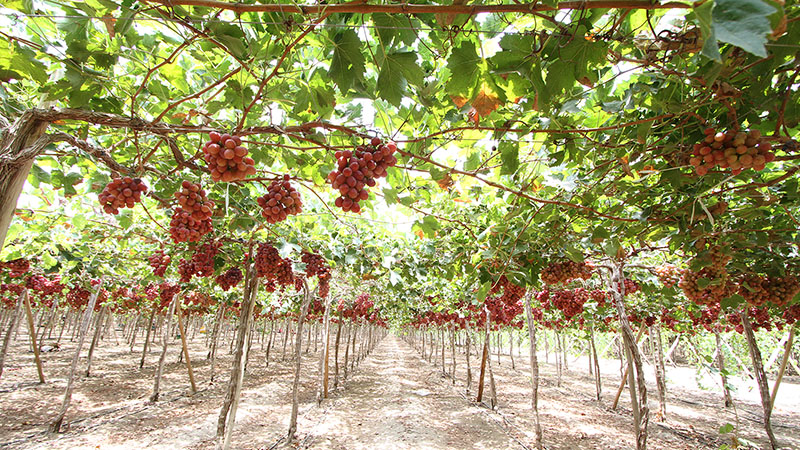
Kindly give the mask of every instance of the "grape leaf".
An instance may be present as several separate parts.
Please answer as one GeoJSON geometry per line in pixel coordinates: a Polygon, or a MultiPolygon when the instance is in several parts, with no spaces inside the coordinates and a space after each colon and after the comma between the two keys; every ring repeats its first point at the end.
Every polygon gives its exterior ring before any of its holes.
{"type": "Polygon", "coordinates": [[[360,49],[362,44],[356,33],[352,30],[345,30],[333,37],[333,43],[335,47],[330,67],[329,74],[331,78],[337,85],[342,93],[347,92],[352,85],[355,79],[362,79],[365,68],[365,59],[360,49]]]}
{"type": "Polygon", "coordinates": [[[477,53],[475,48],[475,44],[469,41],[465,41],[458,47],[453,50],[448,62],[447,67],[451,73],[451,77],[447,84],[447,92],[453,94],[459,94],[468,93],[476,84],[480,70],[479,65],[481,59],[477,53]]]}

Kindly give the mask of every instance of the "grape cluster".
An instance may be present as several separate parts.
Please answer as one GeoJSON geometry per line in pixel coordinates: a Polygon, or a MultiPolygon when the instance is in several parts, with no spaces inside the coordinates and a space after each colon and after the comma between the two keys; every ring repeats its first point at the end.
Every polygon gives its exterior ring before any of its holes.
{"type": "Polygon", "coordinates": [[[0,286],[0,293],[11,293],[15,295],[19,295],[25,288],[23,285],[19,284],[6,283],[2,283],[0,286]]]}
{"type": "MultiPolygon", "coordinates": [[[[769,331],[772,327],[773,324],[771,320],[768,308],[750,307],[747,311],[748,317],[754,332],[762,329],[769,331]]],[[[744,327],[741,320],[741,316],[737,313],[730,313],[726,318],[729,324],[733,326],[734,330],[741,334],[744,333],[744,327]]]]}
{"type": "Polygon", "coordinates": [[[271,293],[275,292],[277,289],[277,285],[274,279],[266,279],[264,282],[264,288],[266,292],[271,293]]]}
{"type": "Polygon", "coordinates": [[[330,276],[330,268],[323,256],[305,251],[301,254],[301,260],[306,266],[306,273],[308,277],[317,276],[321,278],[325,278],[330,276]]]}
{"type": "Polygon", "coordinates": [[[575,288],[577,289],[552,291],[550,304],[561,311],[567,320],[571,319],[582,312],[585,303],[590,299],[590,293],[583,288],[575,288]]]}
{"type": "Polygon", "coordinates": [[[754,306],[761,306],[768,302],[770,302],[777,306],[783,306],[789,303],[800,290],[800,283],[796,277],[791,275],[783,277],[764,277],[753,274],[749,274],[742,277],[739,281],[739,294],[750,304],[754,306]]]}
{"type": "Polygon", "coordinates": [[[743,131],[731,130],[724,132],[718,132],[713,128],[704,129],[705,138],[702,142],[694,144],[693,153],[689,160],[690,164],[695,167],[695,172],[700,176],[706,175],[711,168],[718,166],[723,169],[731,168],[733,175],[738,175],[742,170],[751,168],[757,171],[763,170],[766,164],[775,159],[771,144],[761,136],[760,131],[756,130],[743,131]]]}
{"type": "Polygon", "coordinates": [[[191,261],[181,258],[178,264],[177,270],[180,278],[179,279],[180,283],[186,283],[190,282],[195,273],[194,265],[191,261]]]}
{"type": "Polygon", "coordinates": [[[154,275],[159,277],[163,277],[171,261],[171,257],[165,254],[163,250],[159,250],[147,258],[150,265],[154,271],[154,275]]]}
{"type": "Polygon", "coordinates": [[[354,151],[346,150],[336,152],[337,168],[328,175],[328,180],[334,189],[338,190],[340,195],[335,201],[335,205],[346,211],[358,213],[362,210],[358,202],[367,199],[369,195],[367,187],[375,187],[377,178],[386,177],[387,169],[396,165],[398,159],[393,155],[397,149],[396,143],[390,141],[384,144],[380,138],[374,136],[368,145],[358,146],[354,151]]]}
{"type": "Polygon", "coordinates": [[[179,261],[178,268],[181,283],[188,283],[193,276],[206,277],[213,275],[214,271],[214,260],[222,243],[217,241],[209,241],[196,248],[190,260],[182,259],[179,261]]]}
{"type": "Polygon", "coordinates": [[[199,307],[208,307],[212,306],[214,302],[212,298],[207,294],[196,291],[192,291],[186,295],[186,303],[192,305],[199,307]]]}
{"type": "Polygon", "coordinates": [[[280,257],[278,250],[270,244],[263,243],[259,245],[255,260],[256,269],[258,276],[271,280],[275,280],[279,285],[286,286],[291,286],[294,282],[294,277],[291,262],[280,257]]]}
{"type": "Polygon", "coordinates": [[[174,283],[164,282],[159,285],[158,290],[159,297],[160,301],[159,308],[162,310],[168,306],[174,297],[180,290],[180,285],[174,283]]]}
{"type": "Polygon", "coordinates": [[[16,278],[20,277],[26,273],[30,270],[30,263],[27,259],[21,258],[5,262],[0,262],[0,268],[5,268],[9,269],[9,276],[12,278],[16,278]]]}
{"type": "Polygon", "coordinates": [[[268,193],[261,197],[257,197],[257,202],[262,209],[262,216],[266,219],[268,223],[274,224],[283,221],[290,215],[294,215],[299,214],[302,210],[302,202],[299,194],[289,182],[290,177],[288,174],[279,179],[272,181],[268,188],[268,193]]]}
{"type": "Polygon", "coordinates": [[[231,287],[235,287],[237,284],[243,280],[243,273],[238,267],[234,267],[229,269],[222,274],[216,277],[215,281],[224,291],[228,291],[231,287]]]}
{"type": "Polygon", "coordinates": [[[306,266],[306,275],[309,277],[317,276],[319,281],[318,295],[322,298],[326,298],[329,294],[331,274],[331,268],[323,257],[317,254],[304,251],[301,256],[301,260],[306,266]]]}
{"type": "Polygon", "coordinates": [[[325,298],[329,295],[330,285],[330,277],[326,277],[322,278],[322,276],[319,280],[318,294],[321,298],[325,298]]]}
{"type": "Polygon", "coordinates": [[[155,302],[159,295],[159,286],[153,283],[149,283],[145,288],[145,295],[149,302],[155,302]]]}
{"type": "Polygon", "coordinates": [[[591,262],[576,262],[568,260],[557,262],[551,262],[542,270],[540,275],[543,283],[550,285],[560,283],[565,283],[571,280],[580,278],[585,280],[591,278],[595,267],[591,262]]]}
{"type": "Polygon", "coordinates": [[[67,303],[73,308],[80,309],[87,305],[91,293],[87,290],[80,286],[76,286],[78,285],[72,287],[67,291],[66,298],[67,303]]]}
{"type": "Polygon", "coordinates": [[[726,268],[728,262],[730,261],[731,257],[723,253],[720,247],[713,247],[710,251],[711,265],[707,266],[696,272],[691,270],[684,271],[678,285],[689,300],[700,305],[710,305],[717,304],[723,299],[735,293],[736,287],[730,278],[726,268]],[[705,279],[709,281],[707,285],[701,288],[698,283],[700,279],[705,279]]]}
{"type": "Polygon", "coordinates": [[[800,303],[789,306],[784,312],[782,316],[785,321],[787,325],[791,325],[800,320],[800,303]]]}
{"type": "Polygon", "coordinates": [[[147,187],[141,178],[122,177],[124,178],[114,177],[98,196],[99,201],[105,212],[111,214],[115,215],[119,213],[119,208],[127,207],[132,208],[134,204],[141,201],[141,195],[147,191],[147,187]]]}
{"type": "Polygon", "coordinates": [[[637,292],[641,289],[641,287],[639,283],[633,280],[625,278],[624,283],[625,295],[628,295],[633,294],[637,292]]]}
{"type": "Polygon", "coordinates": [[[205,235],[212,231],[212,224],[211,217],[213,213],[214,203],[207,199],[206,193],[199,184],[194,183],[184,180],[180,189],[174,194],[180,206],[175,210],[170,223],[170,234],[175,242],[194,242],[199,240],[205,235]]]}
{"type": "Polygon", "coordinates": [[[31,290],[37,292],[41,298],[50,297],[54,295],[59,294],[63,291],[64,286],[61,282],[61,275],[55,274],[52,279],[48,279],[42,275],[30,275],[26,280],[26,287],[31,290]]]}
{"type": "Polygon", "coordinates": [[[221,134],[218,132],[211,132],[209,141],[203,146],[204,158],[208,165],[213,181],[217,182],[222,181],[227,182],[241,180],[245,179],[249,175],[255,175],[256,171],[254,164],[254,160],[248,156],[248,150],[242,144],[242,140],[240,136],[227,134],[221,134]]]}
{"type": "Polygon", "coordinates": [[[214,272],[214,260],[219,251],[222,243],[217,241],[211,241],[204,243],[196,249],[192,257],[192,262],[196,277],[210,277],[214,272]]]}
{"type": "Polygon", "coordinates": [[[680,272],[676,266],[671,264],[664,264],[655,268],[654,271],[659,280],[664,286],[668,288],[672,287],[677,284],[680,278],[680,272]]]}
{"type": "Polygon", "coordinates": [[[606,292],[600,289],[595,289],[589,292],[590,299],[597,303],[598,307],[602,307],[606,305],[607,300],[608,296],[607,296],[606,292]]]}

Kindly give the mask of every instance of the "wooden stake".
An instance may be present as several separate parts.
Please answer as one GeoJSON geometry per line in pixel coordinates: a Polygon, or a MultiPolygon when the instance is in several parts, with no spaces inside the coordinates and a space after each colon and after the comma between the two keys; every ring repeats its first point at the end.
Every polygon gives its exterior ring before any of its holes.
{"type": "Polygon", "coordinates": [[[295,363],[294,378],[292,392],[292,406],[288,436],[288,441],[293,442],[295,438],[295,434],[297,429],[297,417],[299,409],[299,386],[301,366],[302,332],[303,323],[308,311],[309,305],[311,301],[311,293],[308,287],[307,281],[304,277],[302,280],[303,290],[303,301],[300,314],[298,318],[295,349],[295,363]]]}
{"type": "Polygon", "coordinates": [[[39,348],[36,341],[36,331],[34,325],[32,313],[27,289],[23,289],[22,294],[25,306],[30,338],[33,348],[35,361],[37,368],[40,383],[45,383],[39,348]]]}
{"type": "Polygon", "coordinates": [[[479,382],[476,402],[481,403],[483,397],[485,373],[486,371],[486,363],[489,356],[490,318],[490,314],[487,308],[484,306],[486,317],[486,322],[485,337],[484,341],[481,365],[479,378],[479,382]]]}
{"type": "MultiPolygon", "coordinates": [[[[245,283],[246,287],[241,309],[239,328],[237,334],[234,360],[229,384],[224,403],[219,415],[217,433],[218,443],[217,448],[228,450],[230,446],[236,415],[240,398],[248,350],[253,312],[258,286],[258,279],[254,263],[249,263],[245,283]]],[[[248,253],[252,255],[252,243],[248,253]]]]}
{"type": "Polygon", "coordinates": [[[722,384],[724,400],[725,407],[731,407],[733,403],[732,399],[728,385],[727,377],[725,368],[724,357],[721,346],[721,340],[719,332],[715,331],[715,337],[717,349],[717,362],[720,373],[722,384]]]}
{"type": "Polygon", "coordinates": [[[529,290],[524,301],[524,306],[527,320],[529,335],[529,361],[531,369],[532,409],[534,414],[535,444],[537,449],[542,449],[542,429],[540,423],[538,408],[539,369],[536,351],[537,350],[536,333],[536,326],[533,319],[531,301],[533,292],[529,290]]]}
{"type": "Polygon", "coordinates": [[[19,316],[21,312],[23,302],[23,296],[26,295],[23,291],[19,296],[15,310],[11,316],[3,342],[2,352],[0,354],[0,376],[2,376],[3,369],[5,360],[10,343],[12,335],[17,327],[19,316]]]}
{"type": "Polygon", "coordinates": [[[87,333],[93,310],[104,283],[104,277],[101,277],[100,281],[94,293],[90,298],[87,308],[81,323],[78,344],[72,361],[64,398],[60,411],[57,417],[50,425],[50,431],[56,433],[60,432],[63,421],[71,400],[73,385],[81,350],[87,333]]]}
{"type": "Polygon", "coordinates": [[[777,392],[783,377],[792,348],[794,338],[795,328],[790,326],[788,338],[785,345],[785,349],[780,367],[775,381],[770,400],[771,407],[774,407],[777,392]]]}
{"type": "Polygon", "coordinates": [[[90,345],[87,360],[87,368],[85,372],[85,376],[88,377],[90,376],[90,370],[93,357],[94,351],[98,343],[100,334],[102,330],[103,324],[102,324],[104,316],[107,311],[107,307],[103,307],[99,313],[95,322],[95,330],[92,341],[90,345]]]}
{"type": "Polygon", "coordinates": [[[155,376],[153,393],[150,397],[150,402],[155,402],[158,400],[160,392],[160,384],[168,346],[168,342],[170,338],[170,325],[177,298],[181,294],[177,294],[170,303],[165,321],[163,325],[162,341],[162,351],[159,360],[158,366],[156,370],[155,376]]]}
{"type": "Polygon", "coordinates": [[[754,368],[754,371],[761,398],[764,415],[764,424],[765,430],[769,439],[770,445],[773,450],[778,448],[778,444],[773,432],[771,425],[772,404],[770,398],[769,388],[760,353],[750,321],[747,313],[748,309],[744,308],[740,313],[745,334],[754,368]]]}
{"type": "MultiPolygon", "coordinates": [[[[622,392],[627,382],[630,366],[628,362],[625,367],[624,373],[619,387],[615,396],[611,409],[614,410],[617,408],[618,402],[622,392]]],[[[636,342],[638,343],[642,336],[644,332],[645,327],[641,327],[637,335],[636,342]]]]}
{"type": "Polygon", "coordinates": [[[187,343],[185,330],[183,325],[181,307],[181,300],[179,297],[176,301],[176,311],[178,318],[179,331],[181,335],[182,344],[183,352],[185,357],[191,388],[192,394],[195,394],[197,391],[191,363],[189,355],[187,343]]]}

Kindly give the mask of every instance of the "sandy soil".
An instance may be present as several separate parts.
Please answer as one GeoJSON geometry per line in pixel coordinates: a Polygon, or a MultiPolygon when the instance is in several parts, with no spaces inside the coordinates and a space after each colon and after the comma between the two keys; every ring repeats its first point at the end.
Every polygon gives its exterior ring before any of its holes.
{"type": "MultiPolygon", "coordinates": [[[[564,371],[559,385],[552,353],[547,364],[544,352],[540,352],[540,420],[543,426],[544,444],[549,449],[635,449],[628,391],[624,391],[616,411],[609,409],[620,382],[619,362],[606,360],[601,365],[603,388],[600,402],[596,402],[594,378],[588,374],[588,360],[584,358],[569,359],[569,371],[564,371]]],[[[720,435],[719,428],[727,423],[736,425],[739,437],[753,443],[755,448],[769,448],[761,422],[761,405],[754,381],[736,378],[730,382],[739,387],[734,393],[735,410],[724,407],[721,390],[704,390],[699,387],[698,381],[710,382],[708,375],[695,377],[695,368],[667,366],[667,417],[665,421],[655,421],[654,410],[659,409],[653,367],[646,366],[648,386],[648,403],[652,412],[649,430],[648,449],[719,449],[722,444],[731,444],[731,434],[720,435]]],[[[494,349],[491,358],[498,399],[497,420],[503,423],[508,432],[530,447],[535,443],[530,396],[530,375],[527,350],[519,357],[515,348],[514,370],[507,352],[501,356],[499,365],[494,349]]],[[[773,430],[782,448],[800,449],[800,384],[784,378],[772,417],[773,430]]],[[[464,354],[457,354],[455,390],[465,393],[466,363],[464,354]]],[[[471,398],[474,402],[480,361],[473,355],[472,360],[473,381],[471,398]]],[[[428,366],[437,368],[440,377],[450,379],[442,373],[440,352],[428,366]]],[[[446,369],[449,375],[451,364],[451,355],[449,349],[445,353],[446,369]]]]}
{"type": "Polygon", "coordinates": [[[325,450],[354,449],[519,449],[525,448],[513,440],[497,422],[486,415],[485,410],[467,401],[453,389],[451,384],[438,375],[437,371],[419,357],[410,346],[391,334],[383,340],[370,358],[365,361],[358,375],[348,382],[345,390],[333,398],[323,412],[309,416],[307,422],[316,420],[316,424],[308,427],[301,447],[325,450]]]}
{"type": "MultiPolygon", "coordinates": [[[[76,382],[71,405],[65,420],[66,432],[54,436],[46,432],[47,426],[56,416],[62,400],[69,368],[76,344],[68,339],[62,340],[61,351],[42,354],[46,384],[38,384],[33,356],[21,334],[10,351],[0,385],[0,448],[51,449],[130,449],[134,448],[165,449],[188,448],[198,449],[213,448],[217,420],[232,363],[228,341],[219,346],[215,382],[210,381],[210,361],[206,360],[205,340],[200,335],[190,343],[190,353],[198,392],[191,396],[186,366],[178,361],[181,348],[179,339],[170,341],[161,387],[161,399],[155,404],[148,403],[161,346],[160,341],[151,347],[143,370],[137,369],[143,346],[139,342],[133,354],[121,340],[118,346],[112,337],[102,341],[95,353],[91,375],[76,382]]],[[[293,363],[290,359],[291,341],[287,347],[287,361],[281,361],[283,343],[276,337],[268,368],[259,342],[254,342],[246,374],[233,442],[233,448],[249,447],[240,438],[242,428],[259,431],[259,443],[250,447],[268,447],[282,439],[288,429],[293,363]]],[[[314,405],[314,389],[319,355],[311,344],[309,353],[302,353],[301,415],[314,405]]],[[[85,345],[79,367],[85,371],[88,345],[85,345]]]]}
{"type": "MultiPolygon", "coordinates": [[[[53,436],[45,431],[60,405],[75,344],[64,339],[61,352],[43,353],[46,385],[37,384],[32,354],[23,338],[13,343],[0,384],[0,448],[49,449],[135,449],[213,449],[216,422],[232,359],[226,343],[220,346],[216,382],[210,383],[210,368],[203,339],[200,335],[189,345],[199,392],[190,396],[185,365],[178,362],[180,340],[170,341],[160,402],[148,404],[160,345],[154,346],[143,370],[138,370],[141,343],[132,354],[124,343],[115,344],[113,337],[103,341],[96,353],[91,377],[78,380],[64,433],[53,436]]],[[[318,356],[313,350],[303,354],[298,439],[291,447],[321,449],[506,449],[531,448],[533,444],[527,357],[515,357],[516,368],[512,370],[509,356],[491,356],[499,403],[496,411],[474,404],[475,383],[470,396],[465,396],[465,355],[457,354],[456,384],[442,374],[440,363],[425,362],[407,343],[391,335],[387,336],[320,408],[315,404],[318,356]]],[[[594,383],[583,360],[573,361],[558,386],[553,364],[546,364],[542,353],[541,421],[544,427],[544,441],[547,449],[629,449],[634,447],[627,394],[623,394],[618,411],[608,409],[619,381],[619,363],[607,360],[602,366],[604,389],[601,403],[594,400],[594,383]]],[[[282,343],[279,339],[267,368],[259,342],[254,343],[236,423],[232,448],[285,448],[290,408],[292,361],[281,361],[282,343]]],[[[719,393],[702,389],[685,379],[688,368],[669,368],[668,421],[651,423],[649,445],[655,449],[717,449],[731,439],[718,433],[720,425],[737,422],[733,411],[722,407],[719,393]]],[[[791,383],[783,386],[773,420],[778,441],[790,448],[800,448],[800,397],[792,395],[799,387],[791,383]]],[[[736,410],[740,435],[764,447],[765,441],[759,422],[760,407],[751,391],[737,390],[736,410]]],[[[651,386],[650,405],[656,407],[655,386],[651,386]]],[[[473,357],[473,376],[477,383],[476,361],[473,357]]],[[[449,372],[450,351],[446,357],[449,372]]]]}

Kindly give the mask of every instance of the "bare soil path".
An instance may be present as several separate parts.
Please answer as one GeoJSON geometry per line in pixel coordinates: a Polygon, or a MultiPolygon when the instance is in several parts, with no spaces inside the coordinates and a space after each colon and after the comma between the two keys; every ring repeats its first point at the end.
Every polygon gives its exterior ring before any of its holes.
{"type": "Polygon", "coordinates": [[[299,428],[311,431],[301,440],[302,448],[359,450],[364,449],[520,449],[525,448],[511,438],[487,413],[485,409],[472,405],[453,388],[451,382],[443,378],[406,343],[393,335],[388,335],[378,346],[370,357],[364,361],[357,375],[348,382],[345,389],[316,414],[309,414],[299,428]]]}

